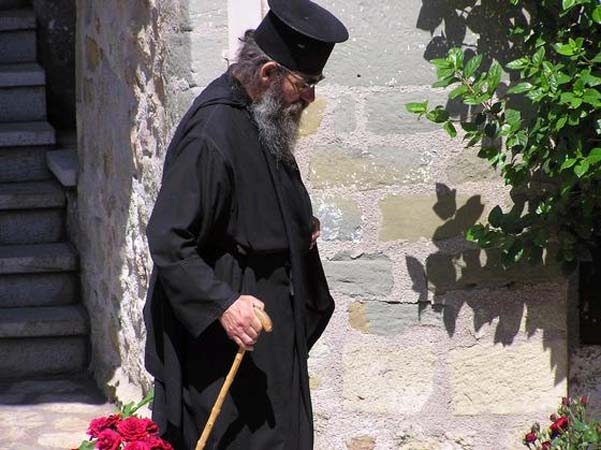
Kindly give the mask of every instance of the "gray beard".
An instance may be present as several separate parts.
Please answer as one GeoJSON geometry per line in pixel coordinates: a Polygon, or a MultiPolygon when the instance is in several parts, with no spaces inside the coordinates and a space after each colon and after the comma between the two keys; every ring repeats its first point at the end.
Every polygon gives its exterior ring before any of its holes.
{"type": "Polygon", "coordinates": [[[283,101],[281,92],[280,83],[276,82],[269,87],[263,94],[260,99],[254,102],[251,106],[251,112],[259,131],[259,137],[261,142],[275,158],[290,167],[296,167],[294,155],[294,149],[298,135],[299,126],[301,114],[304,106],[301,102],[286,106],[283,101]]]}

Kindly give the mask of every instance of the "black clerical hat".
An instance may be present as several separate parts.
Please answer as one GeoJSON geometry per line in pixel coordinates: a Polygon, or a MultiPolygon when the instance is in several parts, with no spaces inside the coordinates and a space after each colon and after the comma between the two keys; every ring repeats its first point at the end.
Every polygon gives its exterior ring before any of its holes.
{"type": "Polygon", "coordinates": [[[335,16],[325,9],[310,0],[268,0],[270,10],[255,31],[255,41],[267,55],[290,70],[296,71],[309,75],[320,76],[335,44],[347,40],[349,36],[346,28],[335,16]]]}

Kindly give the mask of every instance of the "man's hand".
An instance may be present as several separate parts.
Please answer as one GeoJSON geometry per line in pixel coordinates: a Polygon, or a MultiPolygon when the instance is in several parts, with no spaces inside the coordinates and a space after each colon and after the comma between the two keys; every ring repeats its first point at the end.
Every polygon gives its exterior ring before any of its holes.
{"type": "Polygon", "coordinates": [[[238,345],[243,347],[247,350],[253,350],[253,347],[257,340],[262,329],[261,323],[255,315],[254,308],[264,309],[264,304],[258,299],[249,295],[241,295],[222,315],[219,319],[229,338],[233,340],[238,345]]]}
{"type": "Polygon", "coordinates": [[[316,242],[320,235],[320,223],[319,219],[313,216],[312,219],[312,227],[313,231],[312,232],[311,241],[309,249],[311,250],[315,246],[316,242]]]}

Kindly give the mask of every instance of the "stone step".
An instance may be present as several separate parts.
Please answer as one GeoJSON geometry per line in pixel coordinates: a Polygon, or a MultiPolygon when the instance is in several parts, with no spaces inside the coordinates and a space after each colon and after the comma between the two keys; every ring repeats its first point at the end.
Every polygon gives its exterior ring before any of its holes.
{"type": "Polygon", "coordinates": [[[44,86],[46,82],[45,72],[41,66],[35,63],[18,63],[14,64],[6,64],[0,65],[0,88],[34,86],[44,86]]]}
{"type": "Polygon", "coordinates": [[[74,250],[70,244],[66,243],[58,243],[54,244],[24,245],[18,245],[0,246],[0,275],[7,274],[39,273],[71,271],[77,270],[78,266],[78,259],[74,250]]]}
{"type": "Polygon", "coordinates": [[[77,272],[58,272],[54,273],[35,273],[0,275],[0,312],[2,308],[44,306],[57,306],[76,303],[79,299],[79,280],[77,272]]]}
{"type": "Polygon", "coordinates": [[[30,9],[12,9],[8,10],[3,10],[0,14],[0,32],[23,30],[35,30],[36,26],[36,19],[34,11],[30,9]]]}
{"type": "Polygon", "coordinates": [[[0,122],[17,122],[44,121],[46,118],[46,90],[44,86],[19,86],[15,87],[0,87],[0,122]]]}
{"type": "Polygon", "coordinates": [[[55,131],[49,123],[44,121],[24,121],[26,122],[4,123],[0,123],[0,147],[44,146],[54,145],[56,141],[55,131]]]}
{"type": "Polygon", "coordinates": [[[60,182],[64,187],[75,187],[77,184],[77,179],[79,168],[77,149],[60,149],[62,150],[51,151],[47,152],[46,157],[48,168],[52,173],[60,182]]]}
{"type": "Polygon", "coordinates": [[[37,49],[36,34],[34,30],[17,30],[13,31],[0,31],[0,64],[23,63],[34,63],[37,58],[37,49]]]}
{"type": "Polygon", "coordinates": [[[0,378],[5,379],[25,378],[80,373],[87,369],[88,361],[88,336],[62,336],[60,337],[38,337],[19,339],[0,339],[0,378]]]}
{"type": "Polygon", "coordinates": [[[46,161],[46,153],[54,148],[50,146],[31,146],[29,147],[0,147],[0,183],[29,182],[29,181],[50,180],[52,176],[48,168],[46,161]]]}
{"type": "Polygon", "coordinates": [[[31,6],[27,0],[0,0],[0,10],[24,9],[25,9],[31,6]]]}
{"type": "Polygon", "coordinates": [[[12,183],[0,183],[0,211],[7,210],[37,209],[40,208],[61,208],[65,206],[66,202],[65,195],[60,184],[52,180],[51,181],[12,183]]]}
{"type": "Polygon", "coordinates": [[[31,307],[7,308],[0,309],[0,338],[22,338],[88,335],[88,325],[87,314],[83,305],[67,305],[65,306],[31,307]]]}
{"type": "Polygon", "coordinates": [[[66,232],[65,213],[64,209],[58,208],[49,208],[45,209],[13,210],[0,211],[0,245],[39,244],[63,242],[67,237],[66,232]]]}

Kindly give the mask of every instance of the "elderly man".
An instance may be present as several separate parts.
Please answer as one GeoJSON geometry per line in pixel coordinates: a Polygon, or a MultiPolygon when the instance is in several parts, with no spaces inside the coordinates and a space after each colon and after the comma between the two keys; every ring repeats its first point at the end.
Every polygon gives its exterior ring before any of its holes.
{"type": "Polygon", "coordinates": [[[193,449],[239,346],[254,350],[245,357],[206,448],[211,449],[270,450],[308,450],[313,448],[313,426],[307,367],[308,351],[322,333],[334,309],[315,243],[318,233],[309,198],[292,153],[302,111],[314,100],[315,86],[323,77],[322,70],[335,44],[348,38],[347,30],[332,14],[309,0],[270,0],[270,11],[256,30],[246,32],[236,63],[197,98],[179,126],[166,155],[162,184],[147,230],[150,251],[155,264],[145,314],[148,332],[146,366],[155,379],[154,418],[176,450],[193,449]],[[252,308],[265,308],[274,321],[273,333],[258,339],[261,328],[252,308]]]}

